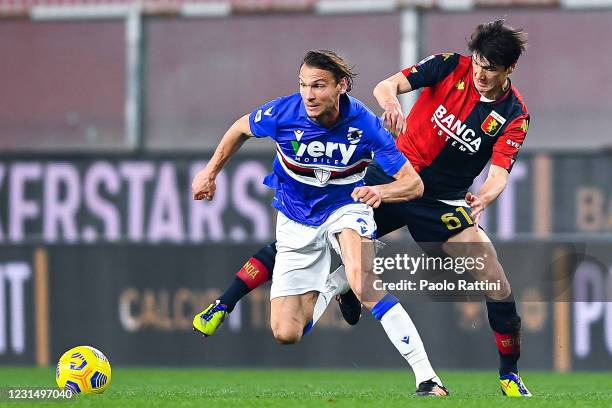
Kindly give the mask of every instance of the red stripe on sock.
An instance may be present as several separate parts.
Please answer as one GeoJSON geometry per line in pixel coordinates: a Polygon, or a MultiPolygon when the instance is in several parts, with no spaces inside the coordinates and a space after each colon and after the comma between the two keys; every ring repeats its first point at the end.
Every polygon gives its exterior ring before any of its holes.
{"type": "Polygon", "coordinates": [[[240,270],[237,274],[237,277],[243,281],[247,286],[251,290],[258,287],[269,279],[269,271],[257,258],[251,257],[240,270]]]}
{"type": "Polygon", "coordinates": [[[520,348],[521,336],[520,332],[516,332],[512,333],[502,334],[494,331],[495,340],[498,349],[501,354],[515,354],[520,352],[520,348]]]}

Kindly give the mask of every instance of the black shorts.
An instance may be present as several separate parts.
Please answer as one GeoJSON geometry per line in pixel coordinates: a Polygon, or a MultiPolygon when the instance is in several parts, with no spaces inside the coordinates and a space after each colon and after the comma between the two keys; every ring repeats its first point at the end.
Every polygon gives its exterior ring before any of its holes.
{"type": "MultiPolygon", "coordinates": [[[[453,236],[474,224],[470,216],[470,207],[461,200],[464,205],[452,205],[427,197],[421,198],[405,202],[392,204],[382,203],[374,212],[374,218],[377,225],[377,237],[381,237],[400,228],[406,226],[414,240],[418,243],[443,243],[453,236]]],[[[389,176],[374,162],[369,166],[364,180],[367,185],[387,184],[395,180],[389,176]]]]}

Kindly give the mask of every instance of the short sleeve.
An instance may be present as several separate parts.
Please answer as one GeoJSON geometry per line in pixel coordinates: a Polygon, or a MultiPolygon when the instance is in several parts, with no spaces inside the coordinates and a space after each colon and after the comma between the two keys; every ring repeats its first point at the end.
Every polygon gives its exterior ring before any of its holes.
{"type": "Polygon", "coordinates": [[[380,119],[376,117],[376,121],[370,142],[370,147],[373,153],[373,157],[387,175],[392,176],[396,174],[403,166],[408,161],[404,155],[397,149],[395,142],[392,136],[384,127],[380,119]]]}
{"type": "Polygon", "coordinates": [[[432,55],[424,59],[417,64],[402,70],[402,72],[406,77],[411,85],[412,89],[418,89],[424,87],[430,87],[440,82],[455,70],[458,65],[460,59],[460,55],[455,53],[441,53],[443,54],[432,55]]]}
{"type": "Polygon", "coordinates": [[[493,147],[493,150],[491,162],[494,165],[500,166],[510,172],[526,136],[529,126],[530,116],[527,114],[523,114],[515,119],[508,125],[506,129],[498,138],[493,147]]]}
{"type": "Polygon", "coordinates": [[[249,114],[249,123],[251,131],[254,136],[259,138],[264,137],[270,137],[274,139],[276,134],[278,106],[279,98],[263,105],[249,114]]]}

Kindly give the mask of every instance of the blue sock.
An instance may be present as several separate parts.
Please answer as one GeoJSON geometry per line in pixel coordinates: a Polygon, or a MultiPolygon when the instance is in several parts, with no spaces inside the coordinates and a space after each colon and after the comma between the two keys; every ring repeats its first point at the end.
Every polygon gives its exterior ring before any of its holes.
{"type": "Polygon", "coordinates": [[[400,301],[394,296],[390,294],[386,294],[381,300],[377,302],[371,310],[372,315],[378,320],[380,320],[388,310],[392,308],[396,304],[400,301]]]}
{"type": "Polygon", "coordinates": [[[310,332],[313,326],[313,320],[312,320],[307,323],[307,324],[304,328],[302,336],[303,336],[310,332]]]}

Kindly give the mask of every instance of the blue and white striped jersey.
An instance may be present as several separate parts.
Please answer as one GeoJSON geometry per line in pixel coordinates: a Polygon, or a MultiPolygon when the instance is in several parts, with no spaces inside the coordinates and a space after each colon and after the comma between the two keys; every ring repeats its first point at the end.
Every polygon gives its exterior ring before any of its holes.
{"type": "Polygon", "coordinates": [[[354,188],[362,185],[367,166],[374,158],[388,175],[395,175],[407,160],[397,149],[391,135],[383,126],[381,120],[358,100],[347,95],[342,95],[340,101],[340,119],[332,128],[326,128],[309,119],[299,92],[288,96],[281,97],[265,104],[250,114],[249,119],[251,131],[256,137],[271,137],[276,143],[277,156],[273,165],[273,172],[265,178],[264,184],[276,190],[272,205],[290,219],[306,225],[317,226],[323,224],[329,215],[337,209],[353,202],[350,195],[354,188]]]}

